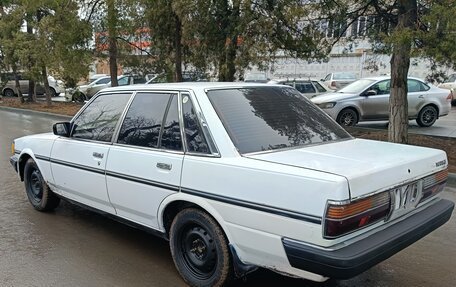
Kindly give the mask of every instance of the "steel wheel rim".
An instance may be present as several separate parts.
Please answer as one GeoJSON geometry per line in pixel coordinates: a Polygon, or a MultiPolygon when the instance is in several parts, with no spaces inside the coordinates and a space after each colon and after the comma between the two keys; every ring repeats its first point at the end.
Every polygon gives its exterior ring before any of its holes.
{"type": "Polygon", "coordinates": [[[40,202],[42,200],[43,194],[43,186],[40,172],[36,169],[35,169],[31,171],[29,178],[29,193],[33,198],[36,202],[40,202]]]}
{"type": "Polygon", "coordinates": [[[193,225],[184,229],[180,234],[179,239],[181,255],[185,267],[193,276],[199,280],[207,280],[215,273],[217,265],[217,252],[215,243],[210,233],[203,227],[199,225],[193,225]]]}

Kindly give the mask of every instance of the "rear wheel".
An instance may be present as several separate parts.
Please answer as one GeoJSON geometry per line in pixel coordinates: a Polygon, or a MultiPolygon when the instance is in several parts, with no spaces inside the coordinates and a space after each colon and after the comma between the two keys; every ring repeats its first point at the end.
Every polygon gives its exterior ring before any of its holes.
{"type": "Polygon", "coordinates": [[[6,97],[13,97],[15,96],[15,92],[11,89],[8,88],[3,90],[3,95],[6,97]]]}
{"type": "Polygon", "coordinates": [[[30,202],[35,209],[39,211],[49,211],[55,209],[59,204],[60,200],[50,189],[43,178],[39,169],[34,160],[30,158],[26,162],[24,170],[24,180],[27,196],[30,202]]]}
{"type": "Polygon", "coordinates": [[[222,230],[215,220],[208,214],[198,209],[192,208],[184,210],[177,214],[172,223],[170,231],[170,246],[173,259],[177,269],[188,285],[193,286],[225,286],[231,278],[232,274],[232,263],[227,240],[222,230]]]}
{"type": "Polygon", "coordinates": [[[419,126],[424,127],[429,127],[433,125],[437,119],[438,117],[438,113],[437,109],[433,106],[425,106],[419,113],[417,118],[416,120],[419,126]]]}
{"type": "Polygon", "coordinates": [[[347,109],[343,109],[339,114],[336,121],[342,126],[353,126],[357,124],[359,119],[358,120],[358,115],[356,111],[350,108],[345,108],[347,109]]]}

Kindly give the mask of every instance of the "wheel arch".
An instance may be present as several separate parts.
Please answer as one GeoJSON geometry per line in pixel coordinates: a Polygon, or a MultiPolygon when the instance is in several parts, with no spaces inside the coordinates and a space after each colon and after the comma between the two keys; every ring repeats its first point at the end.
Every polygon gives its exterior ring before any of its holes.
{"type": "Polygon", "coordinates": [[[440,109],[438,105],[439,104],[437,104],[433,102],[429,102],[431,103],[426,103],[426,104],[422,106],[417,115],[418,116],[425,107],[430,106],[434,107],[437,111],[437,118],[439,118],[440,109]]]}
{"type": "Polygon", "coordinates": [[[348,105],[343,107],[342,107],[337,114],[336,118],[336,122],[337,121],[342,111],[347,110],[345,109],[350,109],[354,111],[357,114],[358,118],[358,123],[361,120],[362,116],[361,110],[358,107],[354,105],[348,105]]]}
{"type": "Polygon", "coordinates": [[[18,164],[18,171],[21,181],[24,181],[24,173],[25,165],[28,159],[32,158],[35,162],[39,169],[42,170],[39,163],[31,150],[30,150],[27,149],[22,151],[19,157],[18,164]]]}
{"type": "Polygon", "coordinates": [[[192,207],[197,208],[207,213],[214,218],[215,221],[219,224],[228,240],[229,243],[234,242],[232,237],[227,228],[225,222],[222,217],[208,201],[199,197],[193,195],[185,194],[180,192],[170,196],[163,200],[158,210],[157,214],[158,226],[161,231],[165,232],[165,233],[168,238],[169,231],[172,221],[178,212],[186,208],[192,207]]]}

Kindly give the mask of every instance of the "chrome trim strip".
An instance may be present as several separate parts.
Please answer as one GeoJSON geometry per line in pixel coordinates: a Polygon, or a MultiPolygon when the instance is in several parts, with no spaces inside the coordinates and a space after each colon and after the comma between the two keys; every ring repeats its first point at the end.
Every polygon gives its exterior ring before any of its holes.
{"type": "Polygon", "coordinates": [[[104,170],[91,167],[83,165],[72,163],[65,161],[53,159],[49,159],[51,163],[53,163],[79,169],[100,174],[105,174],[105,172],[104,170]]]}

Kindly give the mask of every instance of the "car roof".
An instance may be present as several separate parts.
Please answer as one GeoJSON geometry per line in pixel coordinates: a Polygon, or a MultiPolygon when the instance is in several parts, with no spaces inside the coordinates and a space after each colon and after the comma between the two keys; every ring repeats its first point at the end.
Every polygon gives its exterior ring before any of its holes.
{"type": "Polygon", "coordinates": [[[273,82],[307,82],[312,81],[321,82],[317,79],[309,78],[280,78],[276,79],[272,79],[270,80],[271,84],[273,82]]]}
{"type": "Polygon", "coordinates": [[[129,85],[125,86],[113,87],[104,89],[102,90],[106,92],[113,91],[122,91],[143,90],[147,90],[172,89],[179,90],[183,89],[190,90],[221,89],[226,88],[232,88],[255,87],[259,87],[261,86],[266,87],[270,87],[274,85],[262,83],[234,82],[180,82],[178,83],[168,83],[146,84],[141,84],[129,85]]]}
{"type": "MultiPolygon", "coordinates": [[[[377,81],[391,79],[391,76],[387,75],[383,76],[381,76],[367,77],[362,78],[359,80],[365,79],[377,81]]],[[[422,79],[415,77],[408,77],[408,79],[418,80],[424,82],[422,79]]]]}

